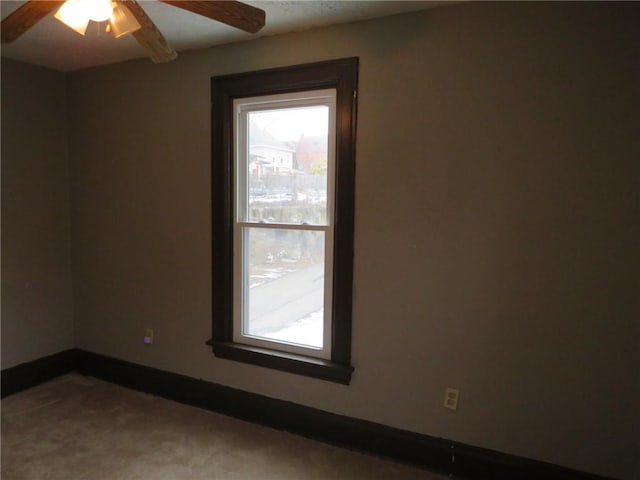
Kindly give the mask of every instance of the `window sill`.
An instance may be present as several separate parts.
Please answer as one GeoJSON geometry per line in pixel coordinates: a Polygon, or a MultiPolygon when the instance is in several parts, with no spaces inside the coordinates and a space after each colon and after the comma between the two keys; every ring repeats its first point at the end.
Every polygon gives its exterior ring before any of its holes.
{"type": "Polygon", "coordinates": [[[299,355],[235,343],[210,340],[206,344],[212,346],[214,354],[218,357],[288,372],[348,385],[350,383],[353,367],[340,364],[327,360],[299,355]]]}

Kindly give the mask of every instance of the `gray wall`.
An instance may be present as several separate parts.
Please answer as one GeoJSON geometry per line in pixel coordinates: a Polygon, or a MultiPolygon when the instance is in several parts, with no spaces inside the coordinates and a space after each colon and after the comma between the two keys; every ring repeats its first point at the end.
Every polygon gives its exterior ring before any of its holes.
{"type": "Polygon", "coordinates": [[[638,4],[496,4],[458,4],[420,13],[269,38],[179,55],[178,61],[162,66],[140,60],[71,74],[69,91],[72,237],[76,347],[353,417],[629,480],[640,477],[638,461],[639,413],[638,205],[640,98],[638,4]],[[210,126],[210,76],[342,57],[360,56],[353,340],[354,378],[348,387],[215,358],[204,343],[211,335],[210,126]],[[453,414],[442,407],[444,388],[450,384],[461,389],[460,409],[453,414]],[[154,346],[141,344],[146,326],[155,328],[154,346]]]}
{"type": "Polygon", "coordinates": [[[1,364],[4,369],[74,347],[70,254],[68,149],[66,78],[63,74],[37,67],[2,59],[1,147],[2,175],[2,238],[1,279],[2,285],[1,320],[1,364]]]}

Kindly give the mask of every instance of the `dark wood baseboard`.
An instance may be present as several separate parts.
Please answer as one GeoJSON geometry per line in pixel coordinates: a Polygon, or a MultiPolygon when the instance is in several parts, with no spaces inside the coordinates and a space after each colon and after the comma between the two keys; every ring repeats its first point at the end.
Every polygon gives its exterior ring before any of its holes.
{"type": "Polygon", "coordinates": [[[604,477],[585,473],[551,464],[394,428],[371,422],[335,414],[289,402],[235,389],[225,386],[128,362],[81,350],[71,350],[2,371],[2,395],[6,396],[73,370],[123,386],[169,399],[293,433],[336,445],[413,464],[431,470],[452,475],[456,478],[499,480],[614,480],[604,477]]]}
{"type": "Polygon", "coordinates": [[[45,357],[2,370],[1,375],[1,397],[3,398],[7,396],[48,381],[56,377],[70,372],[75,369],[75,349],[71,349],[49,356],[45,357]]]}
{"type": "Polygon", "coordinates": [[[335,414],[309,407],[248,392],[83,351],[78,351],[76,355],[76,368],[81,373],[93,376],[131,388],[249,421],[287,431],[336,445],[402,461],[432,470],[450,474],[457,478],[466,478],[496,480],[605,480],[606,477],[588,474],[554,465],[394,428],[371,422],[335,414]]]}

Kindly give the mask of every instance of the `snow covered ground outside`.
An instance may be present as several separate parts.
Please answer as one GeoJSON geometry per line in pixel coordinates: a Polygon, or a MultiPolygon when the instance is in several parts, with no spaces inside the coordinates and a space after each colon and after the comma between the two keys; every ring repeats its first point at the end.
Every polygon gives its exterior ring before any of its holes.
{"type": "Polygon", "coordinates": [[[320,348],[322,347],[323,327],[323,309],[320,309],[280,330],[264,334],[263,336],[271,339],[299,344],[307,345],[320,348]],[[320,339],[320,344],[317,343],[320,339]]]}

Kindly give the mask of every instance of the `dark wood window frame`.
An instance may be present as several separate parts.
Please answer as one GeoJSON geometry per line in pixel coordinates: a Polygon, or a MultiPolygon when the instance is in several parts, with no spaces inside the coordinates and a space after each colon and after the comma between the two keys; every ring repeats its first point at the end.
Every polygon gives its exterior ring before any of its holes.
{"type": "Polygon", "coordinates": [[[219,357],[345,384],[349,384],[353,370],[351,363],[351,328],[353,281],[354,194],[355,188],[355,139],[356,127],[358,58],[343,59],[230,75],[213,77],[211,81],[212,97],[212,246],[213,276],[212,307],[212,339],[207,342],[213,349],[214,354],[219,357]],[[333,271],[332,334],[332,352],[329,360],[240,344],[233,341],[233,184],[233,150],[234,138],[233,123],[233,99],[323,89],[336,88],[336,133],[335,216],[333,271]]]}

